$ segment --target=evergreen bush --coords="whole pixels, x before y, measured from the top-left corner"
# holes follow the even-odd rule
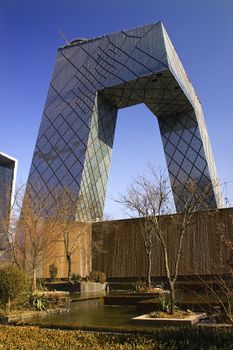
[[[17,303],[20,303],[25,301],[28,295],[29,287],[29,283],[25,273],[12,266],[8,266],[10,267],[1,268],[0,271],[0,300],[1,304],[5,306],[8,303],[13,301]]]
[[[89,280],[93,282],[98,282],[102,284],[106,282],[106,274],[103,272],[98,271],[94,270],[90,272],[89,276]]]
[[[55,281],[54,280],[56,279],[58,273],[58,269],[56,265],[53,263],[49,265],[49,272],[51,280]]]
[[[76,283],[80,282],[82,279],[81,275],[79,274],[73,273],[71,277],[71,282],[75,284]]]

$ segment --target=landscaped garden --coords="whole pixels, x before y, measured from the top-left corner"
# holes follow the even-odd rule
[[[114,291],[102,294],[58,292],[45,290],[44,286],[55,285],[70,287],[77,287],[81,282],[90,284],[92,283],[105,282],[105,274],[95,271],[82,281],[80,277],[74,275],[70,281],[61,281],[53,275],[47,282],[39,283],[36,291],[32,289],[32,282],[25,273],[11,266],[0,269],[0,284],[1,318],[3,322],[7,315],[12,315],[11,325],[0,325],[0,350],[16,350],[83,349],[157,349],[181,349],[205,349],[209,350],[222,349],[233,349],[233,331],[230,325],[230,313],[227,316],[226,311],[230,312],[232,298],[223,293],[213,276],[211,281],[200,279],[178,281],[176,295],[177,299],[174,313],[170,314],[170,298],[166,286],[160,287],[152,287],[149,291],[143,282],[131,283],[132,289],[124,292]],[[152,319],[162,318],[166,320],[173,317],[182,318],[191,315],[196,311],[203,311],[207,313],[211,327],[202,322],[197,326],[185,327],[185,324],[174,327],[164,325],[136,323],[132,320],[135,316],[145,314]],[[225,284],[228,288],[228,295],[231,291],[231,279],[226,279]],[[30,319],[26,317],[25,312],[34,316]],[[227,321],[229,326],[216,324]],[[72,300],[71,306],[68,302],[68,294]],[[60,313],[64,309],[69,312]],[[51,312],[53,309],[56,313]]]
[[[75,349],[212,349],[231,349],[233,341],[233,292],[231,254],[233,250],[225,236],[221,236],[221,243],[227,247],[225,256],[221,257],[218,271],[228,272],[219,274],[183,276],[179,275],[179,267],[182,260],[182,249],[183,241],[188,234],[187,228],[196,222],[196,212],[200,198],[198,192],[196,201],[183,216],[170,216],[172,227],[176,227],[178,234],[177,246],[169,253],[169,236],[161,218],[163,213],[158,212],[158,208],[167,207],[166,190],[153,192],[155,198],[149,202],[149,208],[140,208],[139,222],[144,251],[147,257],[145,275],[137,280],[135,276],[116,279],[115,285],[112,276],[106,284],[106,276],[104,272],[87,270],[89,275],[84,277],[74,273],[74,253],[81,233],[77,231],[76,239],[71,240],[70,223],[62,222],[62,242],[64,243],[67,266],[67,273],[58,274],[58,268],[52,258],[47,268],[50,278],[37,279],[37,273],[44,257],[48,259],[47,244],[52,249],[54,240],[48,239],[52,229],[56,232],[57,222],[48,221],[44,227],[39,217],[27,215],[23,219],[31,224],[30,231],[21,216],[21,225],[25,224],[29,244],[30,260],[24,246],[17,246],[21,242],[10,241],[13,260],[8,266],[0,269],[0,322],[8,325],[0,327],[0,349]],[[161,250],[161,259],[165,265],[164,276],[156,275],[152,277],[152,258],[153,248],[160,244]],[[105,253],[101,243],[94,248]],[[145,198],[138,203],[147,203],[148,193],[145,193]],[[105,265],[102,271],[106,271]]]
[[[67,312],[70,310],[71,292],[75,292],[72,298],[74,299],[82,293],[105,291],[105,286],[106,278],[105,274],[98,271],[91,271],[88,277],[82,279],[80,276],[72,275],[71,280],[62,281],[54,276],[54,268],[52,269],[51,277],[45,281],[40,279],[36,280],[36,288],[34,288],[34,283],[33,281],[26,272],[22,271],[11,264],[10,264],[5,267],[0,269],[0,323],[15,323],[24,322],[39,316],[43,316],[56,313]]]

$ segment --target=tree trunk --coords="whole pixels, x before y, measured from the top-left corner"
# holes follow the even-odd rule
[[[148,260],[147,261],[147,286],[149,290],[151,287],[151,272],[152,266],[151,255],[151,251],[149,251],[147,255]]]
[[[33,272],[32,287],[32,292],[36,291],[37,287],[36,282],[36,270],[37,269],[33,268]]]
[[[11,300],[9,296],[8,298],[7,309],[10,310],[11,310]]]
[[[67,258],[68,270],[67,277],[69,282],[71,279],[71,266],[72,262],[71,259],[71,255],[69,254],[67,254]]]
[[[173,314],[175,310],[175,291],[174,284],[172,283],[170,283],[170,313]]]

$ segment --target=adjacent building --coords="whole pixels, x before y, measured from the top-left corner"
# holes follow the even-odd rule
[[[13,197],[15,186],[17,167],[17,160],[14,158],[2,152],[0,152],[0,209],[1,217],[8,217],[12,203],[13,203]]]
[[[17,160],[14,158],[0,151],[0,255],[2,249],[6,248],[6,233],[11,207],[13,203],[13,198],[15,186],[17,166]]]

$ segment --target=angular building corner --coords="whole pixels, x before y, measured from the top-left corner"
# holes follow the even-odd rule
[[[7,227],[9,223],[11,208],[13,204],[16,180],[17,167],[18,161],[14,158],[0,151],[0,235],[1,243],[0,250],[6,248],[7,244]]]
[[[37,139],[27,185],[35,201],[46,194],[51,207],[55,193],[68,193],[73,203],[74,211],[73,215],[76,220],[87,221],[102,217],[112,151],[118,109],[141,103],[145,104],[158,119],[162,139],[177,212],[184,211],[183,194],[189,181],[194,180],[200,188],[212,182],[212,190],[205,203],[210,208],[223,207],[217,174],[200,103],[179,59],[161,22],[88,40],[77,40],[59,49],[54,72],[52,77]]]

